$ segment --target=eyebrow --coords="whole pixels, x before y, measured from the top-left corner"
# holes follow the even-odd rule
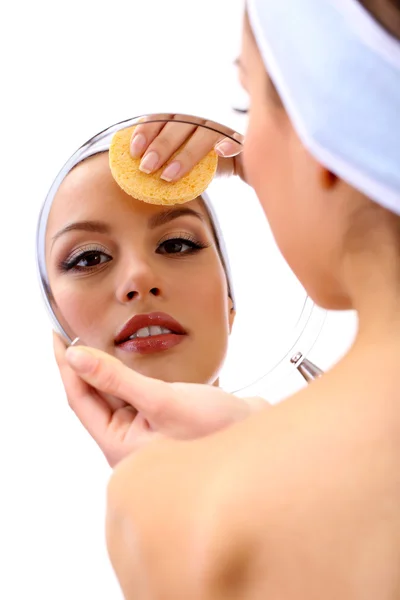
[[[196,218],[203,222],[205,221],[204,216],[199,212],[192,209],[188,207],[181,207],[177,208],[172,208],[158,213],[152,216],[149,220],[148,224],[150,229],[153,229],[160,226],[172,221],[178,218],[185,216],[191,216]]]
[[[148,225],[150,229],[154,229],[183,216],[191,216],[197,218],[203,222],[205,221],[204,216],[199,212],[187,207],[180,207],[178,208],[172,208],[158,213],[149,218]],[[107,223],[100,221],[80,221],[69,224],[54,235],[52,239],[52,246],[57,239],[68,232],[75,231],[84,231],[93,233],[110,234],[111,232],[111,228]]]
[[[67,233],[73,231],[83,231],[95,233],[104,233],[102,234],[110,233],[111,229],[109,225],[101,221],[78,221],[80,222],[75,222],[68,225],[59,231],[53,236],[52,241],[52,246],[58,238]]]

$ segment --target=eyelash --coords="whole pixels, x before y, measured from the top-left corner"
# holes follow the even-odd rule
[[[161,239],[158,243],[158,247],[156,253],[160,254],[164,254],[174,256],[190,255],[199,252],[204,249],[208,248],[211,244],[206,244],[202,242],[194,236],[183,232],[172,235]],[[171,253],[165,253],[158,251],[162,246],[169,242],[183,243],[189,246],[189,250],[183,252]]]
[[[113,259],[104,247],[93,245],[89,245],[73,252],[65,259],[59,262],[59,270],[63,272],[81,272],[90,273]],[[190,234],[184,233],[179,233],[160,240],[155,253],[173,257],[191,255],[209,247],[209,244],[205,244]],[[78,266],[78,263],[91,255],[101,255],[107,257],[107,260],[91,267],[86,267]],[[169,242],[181,243],[188,246],[188,250],[181,252],[160,252],[160,248]]]
[[[246,109],[242,108],[233,107],[233,110],[238,113],[247,115],[249,113],[249,109],[247,107]]]
[[[76,272],[90,272],[95,269],[97,269],[102,263],[103,265],[112,260],[112,258],[104,247],[96,245],[90,245],[79,249],[73,252],[65,259],[61,261],[59,265],[59,269],[63,272],[75,271]],[[81,260],[83,260],[91,255],[100,255],[105,256],[109,259],[98,265],[90,267],[79,267],[78,264]]]

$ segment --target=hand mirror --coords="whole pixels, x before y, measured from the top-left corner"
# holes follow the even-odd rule
[[[214,384],[241,395],[251,386],[264,393],[297,367],[308,380],[321,373],[304,359],[319,335],[326,313],[314,305],[279,253],[264,214],[253,190],[245,183],[241,166],[242,135],[222,124],[187,115],[156,114],[137,117],[112,126],[90,139],[73,154],[56,177],[45,200],[39,219],[37,234],[37,262],[44,299],[55,328],[70,343],[79,342],[111,353],[132,368],[146,375],[164,380]],[[134,149],[146,172],[152,167],[160,178],[168,165],[178,164],[182,173],[189,170],[218,145],[225,156],[219,157],[216,173],[207,187],[192,200],[179,204],[156,204],[141,201],[126,193],[113,178],[109,163],[109,150],[114,134],[131,127],[136,135]],[[175,183],[162,178],[163,185]],[[141,170],[141,177],[152,176]]]

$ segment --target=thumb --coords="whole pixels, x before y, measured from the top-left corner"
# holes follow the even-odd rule
[[[268,408],[272,408],[272,406],[268,401],[263,398],[259,397],[250,397],[244,399],[247,404],[250,408],[252,412],[258,412],[262,410],[264,410]]]
[[[82,346],[68,347],[65,356],[71,368],[85,381],[91,386],[103,393],[113,395],[129,404],[145,416],[150,423],[159,422],[159,418],[168,419],[169,410],[173,408],[174,392],[170,384],[144,376],[126,366],[117,359],[102,351]]]

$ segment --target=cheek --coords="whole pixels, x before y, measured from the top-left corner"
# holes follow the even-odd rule
[[[284,174],[286,170],[286,155],[284,141],[278,127],[268,115],[258,115],[255,110],[251,115],[245,141],[244,152],[244,165],[249,184],[253,187],[260,201],[267,216],[277,203],[277,199],[281,200],[279,204],[284,200],[285,182]]]
[[[189,301],[191,308],[190,322],[193,329],[193,352],[192,361],[196,366],[196,382],[214,383],[218,377],[223,366],[228,349],[229,337],[229,301],[225,273],[219,265],[211,269],[204,270],[203,274],[193,284]]]
[[[72,332],[74,336],[81,338],[85,343],[101,348],[102,347],[101,338],[102,329],[101,324],[104,320],[107,313],[107,303],[103,301],[101,295],[97,294],[94,302],[93,294],[88,290],[83,289],[78,286],[73,286],[64,282],[54,285],[52,289],[55,301],[65,323]]]
[[[228,325],[228,294],[225,274],[216,256],[210,262],[202,264],[198,269],[192,268],[188,274],[173,286],[173,290],[174,296],[180,298],[182,302],[182,308],[188,316],[198,334],[217,337],[221,337],[221,332],[225,331]],[[177,296],[176,296],[178,289],[180,290]]]
[[[281,239],[288,225],[288,220],[292,211],[293,190],[291,188],[291,173],[289,155],[288,141],[284,131],[275,120],[273,110],[271,116],[264,106],[263,111],[251,113],[248,130],[246,136],[243,156],[245,172],[249,183],[255,191],[270,225],[274,235],[280,245]]]

